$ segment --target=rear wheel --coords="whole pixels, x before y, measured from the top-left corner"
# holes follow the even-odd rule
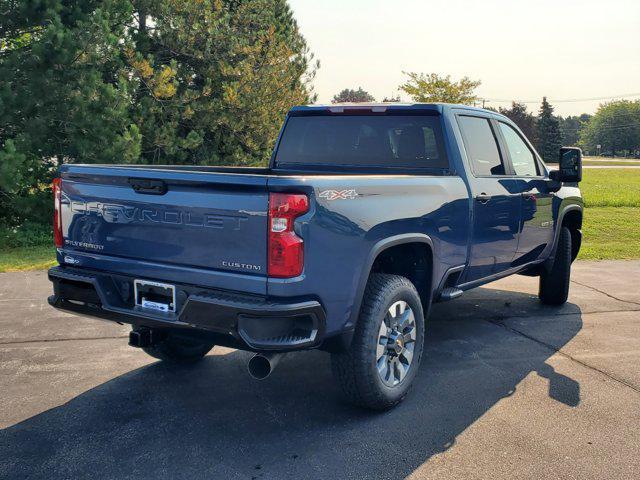
[[[347,352],[332,354],[332,366],[335,378],[340,385],[344,395],[349,402],[362,407],[379,410],[389,409],[403,400],[409,390],[420,363],[424,341],[424,324],[423,311],[420,298],[413,284],[402,276],[383,274],[373,274],[369,280],[364,296],[362,308],[352,343]]]
[[[214,347],[214,343],[204,342],[177,336],[174,334],[168,333],[166,337],[160,341],[150,346],[141,348],[145,353],[157,359],[172,363],[180,363],[184,364],[193,363],[201,359]]]
[[[552,267],[550,271],[543,271],[540,276],[539,289],[539,298],[542,303],[549,305],[561,305],[567,302],[570,283],[570,273],[572,260],[571,249],[571,235],[570,230],[566,227],[562,227],[559,238]]]

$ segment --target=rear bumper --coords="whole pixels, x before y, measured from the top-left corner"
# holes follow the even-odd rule
[[[305,299],[281,301],[257,296],[237,294],[187,285],[176,284],[176,313],[151,311],[134,305],[133,290],[133,277],[66,267],[53,267],[47,272],[55,292],[48,300],[51,305],[62,310],[112,321],[157,329],[180,329],[184,334],[205,336],[223,345],[250,350],[286,351],[314,347],[321,343],[325,329],[325,311],[317,300]]]

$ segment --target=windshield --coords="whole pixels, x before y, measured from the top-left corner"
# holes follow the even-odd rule
[[[276,164],[281,165],[329,165],[352,166],[372,166],[447,169],[448,163],[444,151],[439,116],[430,115],[353,115],[291,116],[287,122],[276,155]]]

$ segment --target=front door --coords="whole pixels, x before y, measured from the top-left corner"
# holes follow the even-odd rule
[[[504,149],[509,157],[513,170],[516,191],[520,194],[522,199],[521,206],[522,223],[516,255],[514,259],[514,265],[520,265],[536,260],[553,239],[553,215],[552,208],[554,193],[550,191],[548,182],[532,148],[526,142],[519,132],[509,124],[499,121],[497,123],[499,132],[503,141]]]
[[[469,264],[462,282],[469,282],[488,277],[506,270],[510,267],[516,253],[521,216],[521,193],[518,189],[517,180],[508,174],[505,161],[498,147],[497,135],[492,124],[488,118],[475,116],[459,115],[458,119],[472,176],[469,178],[473,197],[473,228]]]

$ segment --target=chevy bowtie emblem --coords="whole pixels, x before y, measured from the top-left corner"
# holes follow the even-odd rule
[[[330,201],[342,199],[355,199],[359,194],[353,189],[349,189],[347,190],[328,190],[322,191],[319,195],[319,197]]]

